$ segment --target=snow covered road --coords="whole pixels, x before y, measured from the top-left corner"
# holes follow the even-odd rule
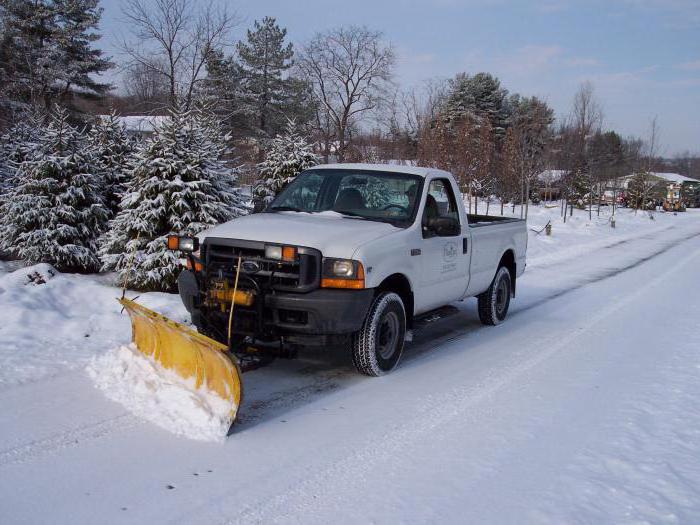
[[[0,518],[7,523],[141,522],[291,522],[308,523],[385,522],[578,523],[700,523],[700,330],[700,214],[689,213],[671,227],[662,226],[553,256],[535,250],[506,324],[496,327],[481,327],[472,300],[460,306],[462,313],[420,332],[408,347],[401,367],[388,376],[373,380],[356,375],[344,356],[314,356],[273,366],[245,375],[246,397],[243,419],[225,444],[203,443],[176,437],[133,416],[98,392],[82,369],[69,368],[38,381],[7,385],[0,390]]]

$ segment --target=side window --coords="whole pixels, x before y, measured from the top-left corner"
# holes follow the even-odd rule
[[[459,235],[461,232],[460,222],[456,199],[451,186],[447,180],[443,179],[435,179],[429,183],[424,211],[422,219],[423,237],[442,236],[450,236]]]

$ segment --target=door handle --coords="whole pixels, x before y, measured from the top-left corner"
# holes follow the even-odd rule
[[[421,249],[420,249],[414,248],[416,249],[411,249],[410,254],[412,256],[416,256],[421,255]]]
[[[466,237],[464,238],[463,239],[463,254],[466,254],[468,251],[468,238]]]

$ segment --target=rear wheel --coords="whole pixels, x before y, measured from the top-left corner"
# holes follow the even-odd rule
[[[502,266],[498,270],[488,290],[478,296],[478,311],[481,322],[486,325],[496,325],[501,323],[505,318],[507,314],[512,290],[512,282],[510,273],[506,267]]]
[[[351,343],[353,362],[358,371],[368,376],[380,376],[392,370],[398,362],[403,350],[406,327],[406,317],[404,305],[399,295],[389,292],[379,294],[374,300],[371,306],[360,331],[352,336]]]

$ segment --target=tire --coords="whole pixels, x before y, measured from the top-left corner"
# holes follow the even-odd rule
[[[480,320],[484,325],[498,325],[505,319],[508,311],[512,290],[512,282],[510,272],[505,266],[501,266],[497,271],[495,276],[491,284],[487,290],[478,296],[478,312]]]
[[[381,376],[392,370],[398,363],[403,351],[406,328],[406,317],[405,308],[400,296],[395,293],[384,292],[379,294],[373,301],[360,331],[351,336],[351,347],[353,362],[356,368],[360,373],[370,376]]]

